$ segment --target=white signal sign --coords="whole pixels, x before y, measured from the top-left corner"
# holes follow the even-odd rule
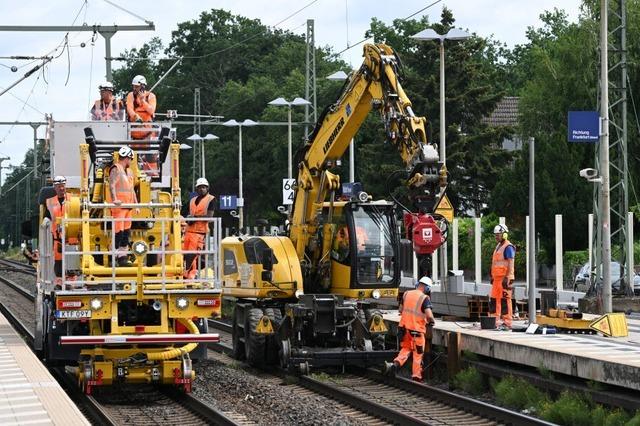
[[[296,179],[283,179],[282,196],[282,205],[292,205],[294,200],[295,188]]]

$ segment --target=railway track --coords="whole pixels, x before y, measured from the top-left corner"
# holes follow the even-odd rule
[[[192,396],[165,387],[147,386],[127,386],[96,389],[96,394],[92,396],[85,395],[77,386],[74,371],[68,367],[49,368],[52,373],[88,417],[97,424],[106,425],[180,425],[185,426],[214,424],[219,425],[237,425],[246,423],[243,418],[236,419],[232,416],[204,403]],[[30,346],[34,339],[34,305],[35,297],[31,290],[5,277],[0,276],[0,310],[11,323],[25,338]],[[6,259],[1,259],[0,264],[6,265]]]
[[[462,424],[475,426],[504,424],[521,425],[550,425],[544,421],[447,391],[436,387],[418,383],[402,378],[390,378],[372,370],[339,375],[301,376],[296,378],[295,383],[306,390],[316,392],[337,402],[358,419],[367,424],[437,425],[458,425]],[[211,348],[216,351],[222,351],[230,353],[231,349],[226,342],[231,342],[230,337],[222,335],[230,333],[230,326],[224,322],[209,320],[209,326],[217,329],[221,332],[221,343]]]
[[[26,263],[10,259],[0,259],[0,269],[9,270],[16,272],[22,272],[28,274],[35,275],[36,270],[33,266]]]

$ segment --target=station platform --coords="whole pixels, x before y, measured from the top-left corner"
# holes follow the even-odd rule
[[[625,337],[610,338],[597,335],[569,334],[559,334],[545,335],[506,331],[488,330],[481,330],[478,323],[459,321],[444,321],[437,318],[433,336],[433,344],[447,347],[449,333],[460,333],[460,349],[488,357],[537,368],[542,366],[550,371],[640,391],[640,319],[628,319],[629,336]],[[385,311],[382,317],[390,323],[392,331],[399,320],[398,311]],[[523,321],[514,321],[514,325],[524,325]]]
[[[0,424],[4,426],[15,425],[90,425],[83,415],[73,402],[46,368],[12,327],[6,318],[0,314]]]

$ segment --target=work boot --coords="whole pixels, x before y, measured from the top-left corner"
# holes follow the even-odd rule
[[[395,376],[395,375],[399,368],[399,366],[395,361],[391,363],[385,361],[383,368],[383,374],[384,374],[388,376]]]
[[[117,266],[120,267],[129,267],[133,266],[133,263],[125,256],[123,257],[119,257],[117,260]]]
[[[412,376],[412,381],[419,383],[423,383],[423,379],[420,377]]]

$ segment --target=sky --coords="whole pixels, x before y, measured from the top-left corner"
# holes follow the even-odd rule
[[[399,3],[379,0],[201,0],[138,0],[134,2],[119,0],[24,0],[19,2],[0,0],[0,26],[15,25],[144,25],[142,18],[155,24],[156,31],[119,32],[112,39],[112,56],[119,56],[124,50],[140,46],[154,36],[159,36],[166,46],[177,23],[196,19],[204,9],[220,8],[251,18],[257,18],[267,25],[304,34],[306,19],[315,19],[316,46],[332,46],[335,53],[362,40],[373,16],[389,25],[395,19],[407,17],[437,1],[405,0]],[[89,119],[88,110],[93,101],[98,98],[98,84],[105,79],[104,40],[99,34],[92,43],[92,32],[71,32],[69,36],[69,58],[66,51],[47,66],[45,72],[35,73],[0,97],[0,122],[29,121],[43,121],[45,112],[53,114],[54,119],[80,121]],[[581,0],[441,0],[417,15],[413,19],[428,15],[430,22],[437,21],[444,6],[452,10],[457,26],[484,37],[492,36],[510,47],[527,42],[525,32],[529,26],[540,27],[539,14],[557,7],[566,11],[571,21],[577,21]],[[11,56],[43,56],[60,46],[65,34],[58,32],[3,32],[0,38],[0,91],[10,86],[38,63],[3,58]],[[11,157],[1,165],[21,163],[28,148],[33,146],[33,129],[29,126],[14,126],[0,125],[0,157]],[[360,65],[361,46],[356,46],[343,53],[341,57],[355,67]],[[45,129],[43,125],[38,131],[38,137],[45,137]],[[11,71],[12,66],[20,67],[16,73]],[[8,170],[2,170],[4,177]]]

